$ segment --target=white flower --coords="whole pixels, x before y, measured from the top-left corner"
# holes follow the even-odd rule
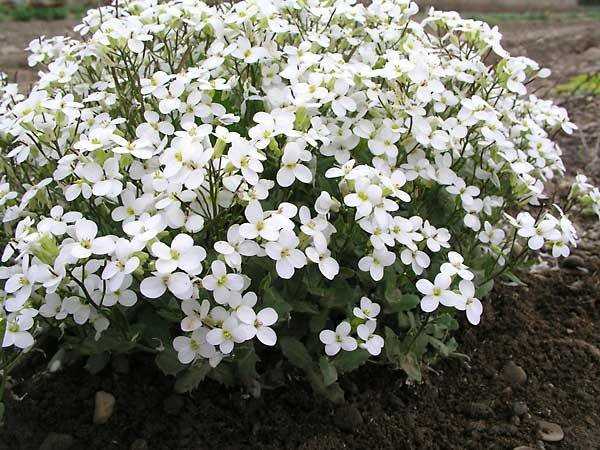
[[[213,345],[209,344],[206,339],[208,330],[204,328],[199,328],[194,331],[190,337],[184,336],[178,336],[173,341],[173,348],[177,351],[179,361],[183,364],[188,364],[194,361],[199,356],[210,360],[211,366],[216,366],[220,360],[218,353]]]
[[[231,299],[232,294],[238,296],[244,285],[243,277],[240,275],[231,273],[227,273],[227,266],[221,261],[217,260],[212,262],[211,267],[212,274],[205,276],[202,280],[202,286],[209,291],[212,291],[215,299],[218,303],[223,304],[228,303]]]
[[[424,296],[422,299],[420,304],[423,311],[428,312],[432,312],[436,310],[441,302],[445,306],[455,306],[459,300],[459,296],[455,293],[448,289],[453,281],[450,277],[440,272],[436,277],[433,283],[425,279],[421,279],[416,282],[416,287]]]
[[[383,277],[385,267],[391,266],[396,261],[396,254],[385,249],[381,249],[379,250],[374,250],[372,254],[364,257],[360,259],[358,265],[359,269],[365,272],[369,272],[374,281],[380,281]]]
[[[249,129],[248,133],[251,139],[254,141],[257,148],[262,149],[266,148],[269,144],[271,139],[281,134],[288,136],[294,136],[298,134],[293,130],[295,117],[293,112],[277,108],[269,113],[263,112],[256,113],[253,118],[257,125]]]
[[[1,347],[7,347],[14,346],[22,349],[26,349],[30,347],[35,343],[32,335],[29,331],[34,327],[34,317],[37,311],[28,309],[9,314],[6,318],[6,329]]]
[[[4,287],[4,291],[10,295],[4,306],[9,311],[15,311],[21,308],[25,302],[29,299],[36,283],[44,282],[49,280],[51,276],[48,267],[42,264],[30,264],[29,256],[25,256],[21,262],[21,266],[16,273],[12,274],[7,280]]]
[[[249,40],[245,37],[240,37],[235,45],[236,49],[232,52],[232,56],[237,57],[235,58],[243,59],[246,64],[251,64],[256,62],[267,57],[268,53],[266,49],[262,47],[256,46],[253,47]]]
[[[300,269],[306,265],[306,257],[302,251],[297,248],[300,242],[298,238],[293,231],[287,230],[282,230],[277,242],[269,242],[265,244],[265,251],[270,258],[276,261],[276,269],[278,274],[281,278],[288,279],[292,278],[296,269]]]
[[[187,332],[194,331],[202,326],[204,321],[208,315],[210,310],[210,302],[207,300],[203,300],[201,304],[195,299],[187,299],[182,301],[181,305],[181,309],[186,316],[181,322],[181,330]]]
[[[360,301],[360,308],[356,307],[353,310],[353,314],[360,319],[371,320],[375,319],[381,310],[380,305],[371,301],[368,297],[362,297]]]
[[[313,246],[306,248],[305,252],[308,259],[317,264],[321,273],[329,280],[333,280],[339,272],[339,263],[331,256],[331,252],[327,247],[327,242],[324,236],[320,233],[313,236]]]
[[[115,243],[114,255],[112,260],[107,261],[102,273],[102,279],[109,280],[116,285],[120,285],[124,276],[132,273],[140,266],[140,261],[138,257],[133,255],[136,251],[141,250],[125,238],[118,238]]]
[[[311,170],[300,162],[309,162],[312,158],[311,152],[303,149],[301,145],[295,142],[289,142],[284,148],[284,152],[281,161],[281,166],[276,176],[278,184],[282,187],[288,187],[292,185],[296,179],[303,183],[310,183],[312,180]]]
[[[257,255],[260,250],[260,246],[255,242],[241,236],[240,231],[240,225],[234,224],[227,230],[227,241],[219,241],[214,244],[214,249],[222,255],[227,265],[237,270],[241,270],[242,256],[248,257]]]
[[[349,206],[356,208],[356,220],[371,214],[375,205],[380,203],[382,198],[382,188],[373,184],[366,178],[361,178],[356,180],[355,189],[354,187],[355,193],[348,194],[344,198],[344,203]]]
[[[474,277],[474,275],[464,263],[464,258],[457,252],[452,251],[448,253],[448,258],[449,262],[443,263],[440,268],[440,272],[450,277],[454,277],[455,275],[459,275],[462,279],[467,280],[472,280]]]
[[[462,280],[459,284],[460,296],[459,295],[460,301],[454,306],[461,311],[466,311],[467,318],[472,325],[479,325],[480,319],[483,309],[481,302],[476,298],[474,298],[475,294],[475,285],[470,281],[466,280]]]
[[[135,292],[130,289],[133,279],[132,275],[125,275],[120,286],[113,290],[106,292],[100,306],[110,307],[118,303],[123,306],[130,307],[134,305],[137,301],[137,296]]]
[[[112,252],[115,245],[114,240],[111,236],[97,237],[98,228],[95,222],[82,218],[73,225],[73,232],[75,241],[71,246],[71,254],[75,257],[81,259],[88,258],[93,254],[108,254]]]
[[[320,341],[325,345],[325,353],[329,356],[334,356],[342,349],[345,351],[354,351],[358,345],[356,339],[348,335],[351,333],[351,324],[345,321],[339,324],[334,331],[330,330],[324,330],[320,332],[319,337]]]
[[[536,226],[535,219],[527,213],[520,213],[517,218],[520,224],[520,227],[517,232],[519,236],[528,238],[528,245],[531,250],[540,250],[544,245],[544,241],[552,241],[560,239],[561,235],[560,231],[555,227],[558,225],[556,220],[550,219],[541,220]]]
[[[196,246],[192,237],[186,234],[179,234],[173,240],[170,247],[160,241],[153,244],[152,249],[153,254],[158,258],[156,262],[156,268],[159,273],[167,274],[173,272],[179,268],[191,275],[196,275],[200,273],[202,269],[201,263],[206,257],[206,251],[200,246]]]
[[[254,239],[260,236],[262,238],[269,241],[276,241],[279,236],[279,229],[275,220],[271,218],[266,218],[259,201],[251,201],[245,209],[245,216],[248,222],[241,225],[239,231],[241,236],[247,239]]]
[[[207,333],[206,338],[207,342],[212,345],[219,346],[220,351],[225,354],[229,354],[233,349],[235,343],[241,343],[249,339],[246,328],[241,324],[235,316],[231,315],[224,321],[220,327],[214,328]]]
[[[193,289],[192,283],[188,275],[182,272],[178,272],[167,274],[162,274],[158,272],[153,272],[153,276],[144,279],[140,284],[141,293],[148,298],[154,299],[163,295],[167,289],[179,299],[186,299],[191,297]]]
[[[256,336],[264,345],[271,346],[275,345],[277,338],[275,331],[269,326],[276,323],[278,318],[276,311],[272,308],[265,308],[256,314],[250,307],[245,306],[238,309],[236,314],[242,323],[249,325],[246,327],[247,333],[247,338],[250,339]]]
[[[47,293],[44,299],[44,303],[40,306],[39,310],[39,314],[44,317],[49,318],[55,318],[58,320],[63,320],[67,316],[67,312],[63,308],[62,301],[59,295],[55,293]]]
[[[374,334],[376,329],[376,320],[367,320],[367,322],[363,324],[358,325],[357,329],[357,333],[362,342],[358,345],[362,348],[367,350],[370,354],[374,356],[378,356],[384,346],[384,340],[381,336]]]

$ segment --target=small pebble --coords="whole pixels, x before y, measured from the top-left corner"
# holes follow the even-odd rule
[[[333,418],[335,425],[339,428],[344,431],[350,432],[354,432],[363,425],[364,421],[358,409],[353,405],[344,405],[337,409],[335,413]]]
[[[564,433],[561,426],[555,423],[540,420],[538,423],[538,432],[539,436],[543,441],[550,442],[556,442],[561,441],[564,437]]]
[[[510,361],[504,366],[502,374],[505,381],[514,387],[521,386],[525,384],[527,380],[527,375],[523,368],[519,366],[512,361]]]
[[[112,394],[102,391],[98,391],[95,395],[95,403],[93,419],[93,424],[105,424],[109,420],[112,415],[114,410],[114,406],[116,402],[115,398]]]

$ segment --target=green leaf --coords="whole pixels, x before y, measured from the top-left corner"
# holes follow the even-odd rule
[[[385,328],[384,348],[387,359],[391,362],[399,366],[400,359],[402,355],[401,346],[400,340],[393,330],[388,327]]]
[[[208,377],[222,384],[227,387],[233,387],[236,383],[236,378],[233,370],[231,366],[225,363],[221,363],[215,368],[209,372]]]
[[[0,424],[2,424],[4,419],[5,411],[5,404],[2,402],[0,402]]]
[[[318,314],[319,310],[318,311],[318,306],[314,304],[307,301],[301,300],[288,299],[287,301],[291,306],[293,311],[301,313]]]
[[[447,313],[442,314],[435,319],[435,323],[439,326],[444,328],[446,330],[453,331],[458,329],[459,327],[458,321],[451,315]]]
[[[328,386],[336,382],[338,378],[338,374],[336,368],[330,361],[326,356],[322,356],[319,361],[319,365],[325,386]]]
[[[204,379],[211,369],[210,365],[204,361],[196,365],[191,367],[184,372],[182,372],[175,382],[174,390],[178,393],[186,393],[191,391],[198,387],[198,386]]]
[[[297,367],[306,371],[312,370],[314,366],[314,362],[304,344],[295,338],[289,337],[283,337],[280,341],[280,347],[284,355],[290,363]]]
[[[417,295],[413,294],[404,294],[394,300],[388,300],[390,307],[391,312],[403,312],[408,311],[413,309],[420,303],[420,299]]]
[[[317,334],[324,329],[327,320],[329,316],[329,309],[324,308],[319,311],[318,314],[311,316],[309,322],[309,328],[313,333]]]
[[[350,352],[343,352],[336,357],[333,361],[333,364],[337,369],[340,374],[348,373],[356,369],[366,362],[369,359],[370,355],[366,350],[360,348]]]
[[[442,356],[447,357],[449,356],[452,350],[441,340],[436,338],[432,336],[429,336],[429,342]]]
[[[494,280],[492,279],[481,285],[477,287],[476,294],[477,298],[482,299],[486,297],[492,290],[494,285]]]
[[[251,345],[245,348],[241,348],[236,357],[236,361],[238,372],[241,378],[244,382],[248,382],[251,380],[255,380],[258,378],[258,374],[256,370],[256,363],[260,360],[256,353],[254,347]]]
[[[335,382],[327,386],[324,383],[323,379],[317,371],[311,369],[307,371],[307,376],[310,383],[314,391],[318,394],[323,396],[332,402],[336,404],[340,404],[344,402],[344,392],[341,388],[337,382]]]
[[[273,308],[277,313],[280,319],[288,315],[288,314],[292,309],[292,307],[274,287],[271,287],[265,291],[263,298],[263,306]]]
[[[259,285],[259,291],[264,292],[271,287],[272,279],[270,272],[265,276],[264,276]]]
[[[158,347],[161,343],[166,346],[166,344],[171,340],[170,335],[169,322],[165,318],[160,316],[153,308],[149,307],[143,309],[139,314],[137,319],[138,323],[142,325],[142,337],[145,343],[152,347]]]
[[[165,375],[176,375],[184,369],[185,367],[178,359],[176,351],[171,348],[167,348],[162,351],[156,356],[155,361],[157,365]]]

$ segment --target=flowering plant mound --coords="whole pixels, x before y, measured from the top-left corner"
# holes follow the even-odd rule
[[[335,401],[343,397],[336,378],[371,359],[382,359],[419,381],[421,364],[457,353],[452,333],[462,316],[477,326],[483,310],[482,301],[497,278],[518,282],[513,270],[532,263],[531,251],[566,257],[578,236],[567,214],[575,207],[600,211],[600,192],[579,175],[561,210],[546,184],[566,171],[554,135],[574,130],[565,110],[527,93],[527,83],[550,74],[528,58],[510,56],[501,46],[499,31],[484,23],[432,10],[421,22],[414,19],[418,6],[408,0],[376,0],[367,6],[348,0],[251,0],[211,7],[199,0],[131,0],[89,11],[78,27],[82,41],[62,37],[35,40],[29,45],[31,65],[41,65],[39,79],[27,96],[5,80],[0,89],[0,214],[3,222],[0,303],[4,372],[46,334],[60,338],[64,350],[90,356],[89,366],[102,367],[113,353],[144,351],[156,353],[156,362],[167,374],[177,374],[177,390],[188,390],[209,376],[228,384],[240,381],[254,390],[274,381],[281,356],[304,371],[315,389]]]

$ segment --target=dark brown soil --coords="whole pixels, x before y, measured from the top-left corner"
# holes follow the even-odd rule
[[[109,369],[94,377],[77,365],[55,375],[40,375],[17,384],[8,403],[6,427],[0,433],[0,450],[37,449],[49,432],[66,433],[76,437],[76,449],[128,449],[136,439],[144,439],[150,449],[233,449],[244,448],[267,449],[293,448],[310,449],[511,449],[520,445],[537,446],[539,418],[559,424],[565,432],[564,440],[555,444],[545,443],[545,449],[591,449],[600,448],[600,321],[600,261],[596,246],[578,251],[588,272],[579,269],[540,272],[529,276],[530,288],[500,287],[487,303],[483,324],[476,328],[464,324],[459,338],[462,351],[471,356],[471,361],[448,360],[431,369],[422,385],[407,385],[402,373],[375,366],[367,366],[344,380],[349,405],[338,410],[316,398],[305,384],[292,379],[289,387],[267,392],[260,399],[244,398],[238,390],[227,390],[212,382],[206,382],[190,396],[172,398],[172,381],[161,375],[150,360],[142,358],[132,360],[130,374],[121,374]],[[117,397],[115,413],[106,425],[92,425],[94,394],[101,389]],[[524,369],[527,379],[523,385],[514,385],[505,377],[504,368],[511,361]],[[181,409],[173,415],[166,413],[177,409],[178,399],[182,402]]]
[[[138,356],[131,360],[129,374],[108,369],[93,377],[78,364],[54,376],[41,372],[31,377],[30,369],[20,372],[8,395],[6,426],[0,430],[0,450],[37,450],[49,433],[67,433],[76,439],[71,449],[271,449],[512,449],[519,446],[547,449],[600,450],[600,227],[592,221],[582,224],[583,242],[564,270],[548,269],[527,275],[528,288],[498,286],[491,299],[486,300],[484,317],[479,327],[461,323],[460,350],[471,357],[470,361],[446,360],[428,370],[422,385],[407,385],[404,374],[371,364],[342,380],[348,399],[347,406],[337,409],[315,397],[308,386],[293,378],[288,387],[264,392],[260,400],[245,396],[238,390],[228,390],[213,382],[205,382],[190,396],[173,397],[172,380],[163,376],[148,358]],[[582,47],[595,28],[585,23],[566,30],[552,24],[528,28],[521,23],[510,27],[510,48],[527,47],[532,56],[555,69],[557,80],[572,75],[573,65],[588,67],[582,57],[592,44],[575,55],[573,36],[580,36]],[[599,182],[598,150],[593,145],[598,134],[598,98],[563,99],[584,132],[563,141],[568,165],[592,174]],[[115,412],[106,425],[92,425],[94,394],[101,389],[116,396]],[[539,419],[561,425],[565,437],[558,443],[541,442],[538,427]],[[505,367],[512,362],[523,369],[528,379],[522,384],[512,384],[505,375]],[[538,44],[545,33],[556,37],[557,47],[542,49]],[[45,367],[46,357],[35,356],[39,368]],[[0,24],[0,42],[6,25]]]

